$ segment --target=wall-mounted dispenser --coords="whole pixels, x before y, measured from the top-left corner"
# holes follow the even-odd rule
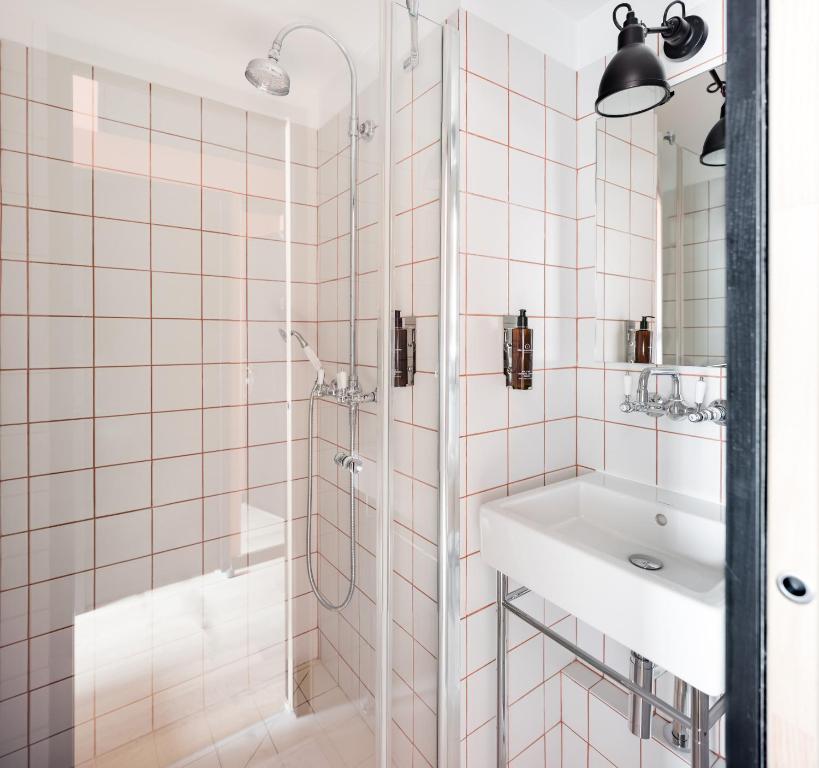
[[[520,309],[518,316],[510,315],[504,316],[503,361],[503,368],[506,380],[506,385],[515,389],[530,390],[533,385],[533,331],[528,326],[528,319],[525,309]]]
[[[398,387],[412,386],[414,381],[416,354],[416,321],[414,316],[407,316],[402,318],[400,310],[394,310],[393,340],[393,386]]]
[[[651,363],[653,359],[654,336],[654,331],[648,321],[650,319],[656,319],[652,316],[646,315],[641,318],[639,326],[635,333],[635,349],[634,362],[645,364]]]

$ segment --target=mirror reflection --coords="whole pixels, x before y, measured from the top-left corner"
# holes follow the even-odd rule
[[[676,87],[675,97],[655,110],[631,118],[630,135],[620,135],[622,119],[600,118],[597,125],[598,206],[603,226],[598,226],[598,275],[597,308],[599,353],[607,361],[701,366],[725,364],[725,182],[723,109],[725,92],[724,65],[693,77]],[[612,224],[618,210],[627,206],[629,236]]]

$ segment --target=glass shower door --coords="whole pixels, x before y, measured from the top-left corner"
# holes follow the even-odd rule
[[[316,371],[289,333],[297,331],[324,362],[328,382],[347,361],[349,231],[344,225],[351,185],[344,169],[350,152],[345,107],[297,115],[288,105],[251,110],[172,85],[100,67],[92,56],[69,58],[15,41],[0,42],[0,335],[0,764],[72,766],[266,765],[353,766],[371,763],[375,756],[378,637],[378,404],[360,408],[358,444],[364,466],[358,491],[358,577],[353,601],[342,613],[320,609],[307,578],[306,560],[312,556],[320,588],[338,597],[350,572],[347,477],[332,456],[348,443],[346,411],[337,402],[320,402],[311,445],[307,415]],[[378,377],[381,151],[378,137],[361,150],[359,181],[359,372],[363,389],[374,390]],[[376,77],[360,95],[366,116],[378,122],[380,81]],[[314,457],[314,539],[306,542],[309,452]],[[314,39],[309,50],[316,63],[334,54]],[[320,84],[332,91],[332,70]]]

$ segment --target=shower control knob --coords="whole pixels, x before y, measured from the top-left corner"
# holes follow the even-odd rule
[[[339,452],[334,457],[334,462],[340,467],[347,470],[352,474],[359,474],[363,468],[363,462],[360,457],[343,452]]]
[[[695,423],[709,421],[717,424],[724,425],[727,419],[727,402],[721,398],[713,401],[706,407],[689,414],[688,420]]]

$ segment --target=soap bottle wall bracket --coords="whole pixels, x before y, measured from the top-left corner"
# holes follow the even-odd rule
[[[393,380],[395,386],[413,386],[416,367],[416,320],[415,316],[405,316],[401,318],[402,324],[402,328],[406,330],[407,359],[406,384],[395,384],[396,378],[396,374],[404,372],[396,370],[396,365],[398,358],[397,349],[393,352],[394,360]]]
[[[521,326],[519,325],[520,315],[503,315],[503,369],[506,387],[515,388],[513,383],[515,374],[513,360],[513,331]],[[531,379],[531,371],[527,376]]]

